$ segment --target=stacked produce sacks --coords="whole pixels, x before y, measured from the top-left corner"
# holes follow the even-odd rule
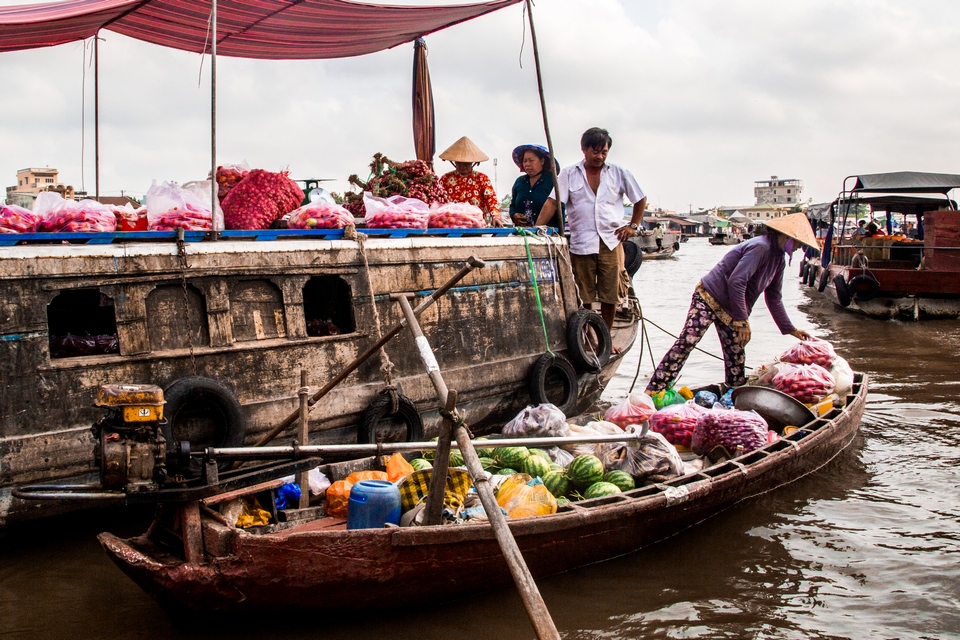
[[[231,187],[221,203],[224,215],[225,229],[259,230],[269,228],[273,222],[300,206],[304,198],[303,192],[295,182],[290,179],[287,172],[272,173],[261,169],[253,169],[246,173],[236,184]]]
[[[155,180],[146,195],[145,202],[150,230],[169,231],[181,228],[185,230],[212,230],[214,221],[210,203],[210,195],[211,185],[209,181],[189,183],[181,186],[174,182],[164,182],[158,185]],[[222,214],[217,210],[218,222]],[[222,228],[222,224],[217,224],[218,228]]]
[[[33,230],[40,232],[73,232],[86,233],[115,232],[117,227],[116,216],[109,208],[94,200],[65,200],[56,192],[41,192],[35,201],[33,213],[40,218]]]
[[[322,201],[317,201],[305,205],[294,210],[288,217],[288,228],[297,229],[341,229],[353,223],[353,215],[343,207],[339,205]]]
[[[428,224],[429,206],[424,202],[417,199],[396,195],[385,198],[379,198],[366,191],[363,195],[363,201],[365,209],[365,225],[370,228],[399,229],[426,229]]]
[[[2,205],[0,208],[0,233],[26,233],[33,232],[36,226],[42,218],[30,210],[14,205]]]

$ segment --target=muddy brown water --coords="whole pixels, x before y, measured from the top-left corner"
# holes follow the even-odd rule
[[[859,436],[851,448],[819,473],[722,513],[694,528],[632,555],[539,582],[542,593],[564,638],[753,638],[816,639],[960,638],[960,356],[960,321],[906,322],[869,320],[838,311],[832,304],[810,299],[793,264],[787,271],[783,297],[796,324],[830,341],[854,368],[870,375],[870,393]],[[499,640],[534,637],[516,593],[507,588],[452,604],[384,614],[372,612],[300,619],[259,617],[200,626],[173,620],[105,558],[94,536],[101,530],[137,534],[147,525],[149,513],[105,511],[69,516],[0,532],[0,638],[292,638],[495,638]],[[654,356],[660,357],[673,341],[658,327],[674,333],[680,328],[696,281],[730,248],[692,239],[670,260],[644,262],[636,278]],[[754,366],[776,356],[794,341],[778,334],[761,300],[752,319],[754,338],[748,347],[747,364]],[[694,385],[722,379],[722,363],[708,355],[695,353],[685,368],[682,383]],[[630,387],[641,353],[635,346],[606,391],[605,399],[621,399]],[[653,366],[645,349],[636,388],[642,389]],[[711,330],[700,345],[707,351],[719,355],[719,342]]]

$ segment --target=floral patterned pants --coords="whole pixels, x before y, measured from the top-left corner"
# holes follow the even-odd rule
[[[740,386],[745,384],[745,351],[735,340],[736,333],[733,329],[719,320],[714,312],[696,291],[692,298],[691,305],[683,328],[677,340],[661,361],[651,378],[646,388],[647,394],[653,394],[665,389],[676,380],[682,367],[711,324],[715,325],[720,340],[724,358],[725,370],[725,383],[729,386]]]

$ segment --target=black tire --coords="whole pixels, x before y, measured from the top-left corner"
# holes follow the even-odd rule
[[[859,302],[868,301],[874,299],[880,291],[880,284],[874,277],[868,274],[863,274],[853,277],[848,284],[848,289],[852,294],[855,301]]]
[[[808,265],[805,283],[811,288],[816,286],[817,273],[817,269],[816,265],[808,264]]]
[[[533,366],[528,376],[528,388],[531,399],[535,405],[551,403],[558,407],[566,415],[572,415],[576,408],[579,390],[577,374],[572,364],[563,355],[544,353]],[[561,397],[558,392],[563,392]]]
[[[601,316],[593,311],[580,309],[569,318],[566,336],[568,353],[571,361],[577,370],[593,373],[599,373],[604,365],[609,361],[612,351],[612,339],[609,329]],[[590,330],[596,339],[597,345],[595,349],[589,344]]]
[[[357,442],[361,444],[374,444],[378,442],[418,442],[423,440],[423,421],[414,403],[400,392],[396,392],[396,406],[390,390],[383,390],[367,407],[363,413],[357,435]]]
[[[819,292],[824,292],[829,282],[830,278],[829,271],[829,266],[822,269],[817,287]]]
[[[849,307],[851,300],[851,294],[843,274],[837,274],[833,279],[838,300],[842,307]]]
[[[191,376],[176,380],[164,390],[165,405],[164,410],[165,424],[161,427],[169,449],[181,441],[189,441],[191,450],[195,451],[210,447],[237,447],[243,444],[246,431],[246,420],[240,404],[229,388],[215,380],[198,376]],[[190,473],[197,476],[201,467],[199,459],[194,459],[190,465]],[[221,463],[221,468],[225,468],[230,463]]]
[[[680,244],[679,242],[675,242],[673,246],[674,250],[677,251],[680,249]]]
[[[634,242],[629,240],[622,243],[624,248],[624,267],[631,279],[633,278],[641,266],[643,257],[640,247]]]
[[[806,276],[808,268],[808,264],[805,260],[801,262],[799,272],[799,276],[802,281],[806,282]]]

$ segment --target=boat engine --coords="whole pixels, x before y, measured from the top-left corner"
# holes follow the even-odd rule
[[[102,488],[107,490],[132,492],[153,491],[162,486],[168,477],[167,456],[189,459],[189,443],[177,443],[169,453],[162,431],[164,399],[162,389],[155,385],[110,384],[99,387],[95,405],[108,409],[108,414],[91,428],[95,438],[95,459],[100,471]]]

